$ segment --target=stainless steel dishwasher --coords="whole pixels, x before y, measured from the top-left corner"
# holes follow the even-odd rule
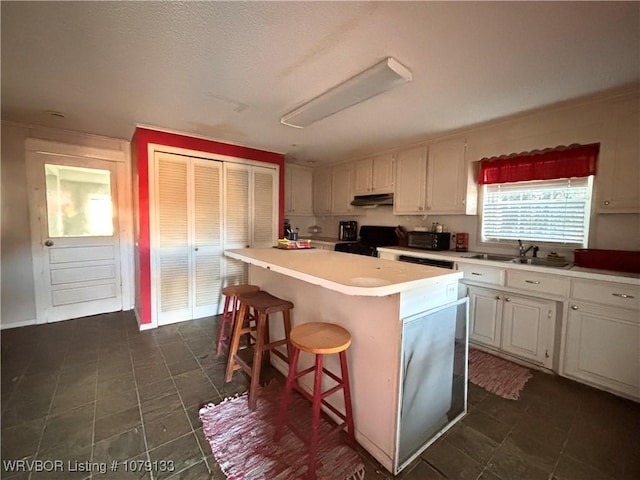
[[[400,255],[398,259],[399,261],[418,264],[437,267],[449,269],[454,269],[454,262],[452,261],[434,259],[430,258],[416,257],[408,255]]]

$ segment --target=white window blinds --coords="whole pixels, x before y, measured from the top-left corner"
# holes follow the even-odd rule
[[[524,240],[587,246],[591,201],[592,177],[495,184],[484,185],[482,236],[484,241],[515,240],[519,239]]]

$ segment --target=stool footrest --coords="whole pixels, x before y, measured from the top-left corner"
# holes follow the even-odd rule
[[[346,415],[341,412],[328,402],[324,398],[326,393],[329,392],[333,393],[343,387],[339,385],[327,391],[322,394],[321,404],[325,406],[341,419],[346,421]],[[294,382],[293,387],[297,392],[301,394],[304,398],[313,403],[313,394],[311,394],[305,390],[296,382]]]

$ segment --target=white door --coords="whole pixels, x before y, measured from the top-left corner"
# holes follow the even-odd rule
[[[160,325],[218,314],[221,285],[222,231],[222,164],[216,161],[195,159],[187,156],[157,152],[154,160],[154,202],[153,231],[154,277],[159,279],[154,285],[155,315]]]
[[[116,162],[80,157],[38,152],[28,152],[28,179],[37,316],[38,324],[122,310],[122,299],[117,199]]]
[[[225,176],[225,207],[224,211],[225,239],[225,249],[232,249],[252,247],[259,248],[268,248],[276,245],[277,239],[277,221],[278,195],[277,173],[276,169],[226,162],[224,166]],[[224,286],[247,283],[248,279],[248,270],[245,263],[225,256],[225,273]]]
[[[225,221],[225,249],[250,248],[250,210],[249,206],[250,166],[225,162],[224,166],[225,176],[225,207],[224,211]],[[224,286],[248,283],[248,270],[245,263],[225,256],[225,273]]]

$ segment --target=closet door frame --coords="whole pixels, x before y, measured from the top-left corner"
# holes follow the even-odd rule
[[[159,265],[157,261],[158,256],[155,250],[157,243],[157,195],[155,187],[157,174],[155,170],[155,156],[156,152],[168,153],[187,156],[202,160],[212,160],[246,165],[272,169],[274,173],[274,208],[273,227],[277,237],[279,217],[278,219],[280,165],[273,164],[231,156],[153,143],[149,143],[147,148],[148,156],[148,174],[149,202],[148,206],[149,212],[150,246],[152,250],[150,254],[150,275],[152,280],[150,286],[151,316],[151,322],[146,328],[158,328],[158,285],[152,279],[159,278]],[[224,190],[226,182],[223,169],[222,191],[223,201],[223,221],[222,244],[223,252],[227,244],[224,222],[224,209],[226,209],[226,196]],[[221,272],[224,279],[226,277],[225,262],[222,260]],[[222,307],[219,301],[219,314]]]

